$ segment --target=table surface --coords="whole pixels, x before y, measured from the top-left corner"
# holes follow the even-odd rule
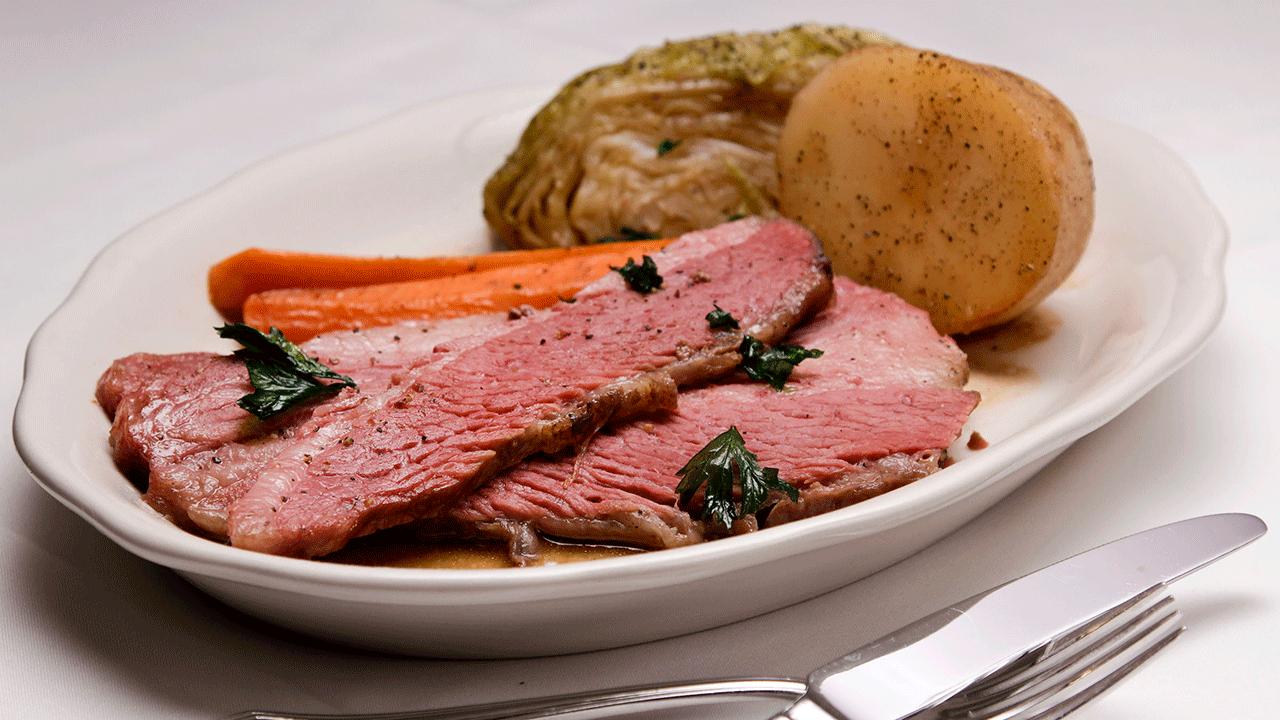
[[[1200,355],[1115,420],[1081,440],[1009,498],[947,538],[885,571],[813,600],[721,629],[636,647],[573,656],[494,662],[446,662],[351,652],[287,635],[211,601],[172,574],[123,552],[43,492],[29,477],[8,439],[0,447],[0,715],[9,717],[210,719],[254,705],[322,712],[400,709],[663,679],[730,675],[803,676],[874,627],[891,627],[965,596],[974,581],[1049,562],[1133,531],[1198,514],[1243,510],[1275,522],[1280,498],[1273,462],[1280,384],[1276,379],[1280,205],[1280,80],[1280,4],[1203,2],[1050,3],[1046,2],[626,2],[466,0],[447,2],[80,2],[0,3],[0,240],[14,262],[0,264],[0,347],[5,407],[17,401],[25,343],[100,249],[133,226],[269,155],[376,121],[399,110],[459,93],[498,86],[562,82],[584,68],[616,60],[642,45],[730,29],[772,29],[808,19],[875,28],[916,45],[1012,69],[1043,83],[1077,111],[1120,121],[1157,138],[1186,160],[1226,219],[1233,239],[1227,265],[1229,300],[1224,320]],[[1175,588],[1189,630],[1148,668],[1076,716],[1084,719],[1273,718],[1280,701],[1273,645],[1280,634],[1280,549],[1270,536]]]

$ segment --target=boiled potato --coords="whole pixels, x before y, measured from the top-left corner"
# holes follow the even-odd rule
[[[1093,221],[1094,182],[1090,154],[1075,118],[1061,102],[1038,84],[1008,71],[906,46],[869,46],[851,51],[819,73],[797,94],[783,126],[777,148],[780,212],[810,228],[822,241],[836,271],[862,283],[888,290],[929,312],[938,332],[958,335],[1002,323],[1033,307],[1065,280],[1085,249]]]

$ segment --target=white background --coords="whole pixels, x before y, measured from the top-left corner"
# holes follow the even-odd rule
[[[1200,356],[1116,420],[1082,440],[1008,500],[925,552],[841,591],[730,627],[634,648],[568,657],[491,663],[430,661],[355,653],[288,636],[210,601],[173,575],[124,553],[42,492],[30,479],[7,439],[0,451],[0,717],[121,718],[215,718],[254,705],[315,711],[391,710],[661,679],[747,674],[800,676],[861,642],[985,586],[1128,532],[1207,512],[1246,511],[1277,523],[1276,438],[1280,385],[1276,380],[1280,203],[1280,3],[1184,2],[540,2],[536,0],[428,2],[8,2],[0,3],[0,270],[0,362],[4,367],[3,407],[12,408],[20,388],[23,349],[37,326],[64,298],[95,253],[129,228],[273,153],[376,121],[398,110],[454,94],[496,86],[562,82],[587,67],[618,60],[642,44],[726,30],[770,29],[809,20],[874,28],[913,44],[1015,70],[1046,85],[1076,111],[1123,122],[1157,137],[1188,162],[1232,231],[1227,316]],[[1280,637],[1279,552],[1271,536],[1175,587],[1189,630],[1166,653],[1111,695],[1077,714],[1083,719],[1273,718],[1280,703],[1273,638]]]

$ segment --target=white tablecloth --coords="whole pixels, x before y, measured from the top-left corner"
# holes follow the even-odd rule
[[[40,321],[59,304],[95,253],[130,227],[268,155],[380,119],[409,106],[475,89],[532,83],[560,83],[584,68],[618,59],[641,45],[729,29],[770,29],[809,19],[875,28],[920,46],[1016,70],[1045,84],[1076,110],[1125,123],[1157,137],[1189,162],[1230,225],[1229,306],[1223,323],[1197,358],[1114,421],[1079,442],[1010,498],[942,542],[872,577],[814,600],[732,626],[649,645],[577,656],[498,662],[442,662],[355,653],[288,635],[222,607],[172,575],[117,548],[33,484],[8,440],[0,448],[0,717],[206,719],[255,705],[315,711],[387,710],[671,678],[745,674],[801,676],[859,643],[988,585],[1135,530],[1208,512],[1246,511],[1276,523],[1280,497],[1273,460],[1280,393],[1277,377],[1280,256],[1280,81],[1280,3],[1116,3],[604,2],[536,0],[455,0],[451,2],[77,2],[0,3],[0,235],[8,262],[0,263],[0,357],[5,373],[3,405],[11,408],[19,392],[24,346]],[[1270,536],[1176,587],[1189,630],[1168,651],[1114,693],[1079,713],[1081,719],[1274,718],[1280,703],[1274,645],[1280,634],[1280,549]]]

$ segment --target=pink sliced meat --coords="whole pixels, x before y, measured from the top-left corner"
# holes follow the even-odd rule
[[[965,356],[950,339],[937,335],[925,314],[894,296],[837,277],[835,301],[807,325],[794,332],[786,341],[825,351],[822,356],[798,364],[783,393],[743,377],[682,393],[678,410],[629,422],[596,436],[585,451],[575,457],[530,459],[483,487],[448,512],[449,521],[470,531],[507,537],[523,552],[529,552],[528,530],[559,537],[659,548],[701,541],[709,529],[676,504],[677,470],[712,438],[735,425],[763,466],[778,468],[782,479],[801,489],[800,502],[779,502],[764,523],[775,524],[845,506],[936,472],[943,451],[957,436],[979,397],[961,389],[968,377]],[[744,521],[736,531],[755,529],[754,518]]]
[[[237,406],[238,399],[253,391],[243,362],[232,356],[209,353],[155,354],[141,353],[117,360],[99,379],[95,397],[112,421],[109,440],[117,466],[146,486],[145,501],[180,526],[217,538],[226,538],[227,509],[307,423],[350,406],[359,397],[352,390],[264,423]],[[394,390],[401,377],[412,368],[436,358],[435,348],[442,342],[466,336],[479,343],[487,332],[496,332],[508,319],[505,313],[434,322],[409,322],[396,327],[326,334],[303,344],[303,350],[357,381],[363,395],[374,396]]]
[[[813,236],[789,221],[753,218],[686,235],[655,257],[665,284],[650,295],[631,290],[616,272],[589,286],[569,302],[527,316],[476,343],[465,338],[436,347],[437,358],[406,372],[395,392],[372,397],[359,394],[353,405],[305,422],[288,446],[275,456],[229,510],[228,527],[232,545],[258,551],[306,557],[328,554],[359,535],[438,513],[533,452],[553,452],[588,439],[607,421],[673,407],[676,387],[715,379],[736,367],[741,331],[711,330],[705,316],[716,304],[742,321],[742,331],[773,344],[828,301],[831,289],[830,268]]]

